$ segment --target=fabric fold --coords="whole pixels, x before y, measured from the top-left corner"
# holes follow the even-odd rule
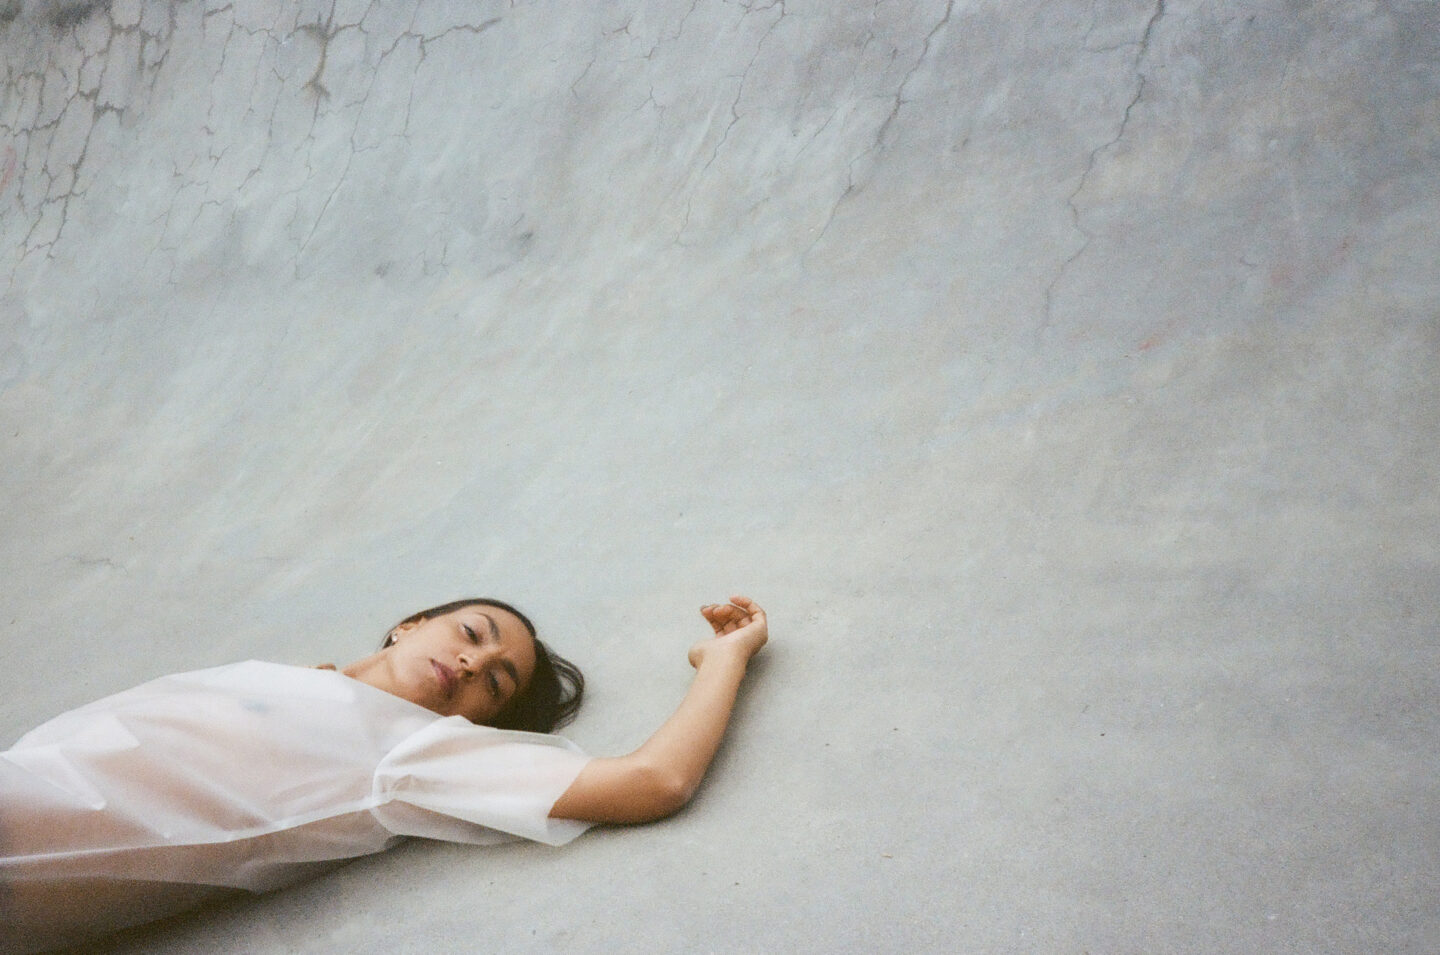
[[[559,846],[584,832],[588,824],[548,819],[549,811],[588,761],[584,753],[564,738],[477,726],[459,717],[445,717],[332,671],[250,661],[159,679],[58,716],[24,736],[0,756],[0,921],[20,937],[46,937],[47,923],[104,932],[193,905],[197,886],[258,892],[289,884],[331,864],[385,849],[407,835],[485,845],[520,837]],[[83,882],[95,905],[76,913],[70,889]]]

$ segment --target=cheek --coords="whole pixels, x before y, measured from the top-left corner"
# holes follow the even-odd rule
[[[494,715],[494,707],[486,692],[471,692],[460,702],[460,715],[464,715],[473,722],[483,722]]]

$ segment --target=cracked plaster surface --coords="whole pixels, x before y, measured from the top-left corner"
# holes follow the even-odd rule
[[[1044,306],[1045,321],[1039,329],[1042,333],[1053,317],[1053,302],[1056,288],[1062,280],[1066,271],[1083,255],[1093,236],[1083,225],[1077,199],[1081,196],[1101,154],[1113,148],[1123,139],[1133,111],[1145,92],[1146,77],[1141,68],[1149,49],[1153,33],[1165,11],[1165,0],[1156,0],[1154,9],[1137,40],[1115,47],[1103,48],[1094,52],[1105,52],[1126,46],[1133,46],[1135,52],[1131,67],[1136,77],[1134,93],[1125,106],[1113,137],[1091,150],[1073,191],[1066,200],[1075,230],[1081,234],[1082,242],[1072,255],[1067,258],[1045,289]],[[1085,47],[1089,51],[1089,35],[1087,31]]]
[[[0,678],[0,723],[12,738],[44,715],[156,675],[254,656],[304,664],[342,658],[413,606],[476,590],[514,598],[587,667],[595,696],[574,737],[595,753],[632,747],[686,678],[673,641],[709,587],[749,589],[773,605],[777,640],[701,802],[670,824],[590,834],[560,854],[415,846],[306,886],[116,941],[117,952],[451,949],[481,921],[506,950],[1089,951],[1428,951],[1436,934],[1436,667],[1440,315],[1440,26],[1434,4],[1028,0],[535,3],[354,0],[0,0],[0,571],[8,668]],[[51,681],[54,658],[90,660],[96,628],[128,651]]]

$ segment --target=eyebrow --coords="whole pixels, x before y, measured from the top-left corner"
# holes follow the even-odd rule
[[[500,664],[510,677],[517,689],[520,685],[517,669],[513,663],[507,659],[502,659]],[[498,643],[500,638],[498,626],[492,616],[482,611],[476,611],[487,621],[491,635]]]

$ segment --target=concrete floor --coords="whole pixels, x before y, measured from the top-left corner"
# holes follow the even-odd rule
[[[691,809],[659,826],[594,831],[566,849],[410,844],[312,883],[132,934],[116,952],[1433,952],[1440,948],[1440,490],[1440,6],[1433,2],[804,2],[451,3],[341,0],[0,0],[0,641],[0,745],[52,714],[159,674],[252,657],[299,663],[358,658],[404,613],[453,596],[483,592],[518,602],[591,677],[591,702],[568,735],[596,754],[638,745],[683,693],[700,604],[741,590],[769,607],[774,635],[714,772]]]

